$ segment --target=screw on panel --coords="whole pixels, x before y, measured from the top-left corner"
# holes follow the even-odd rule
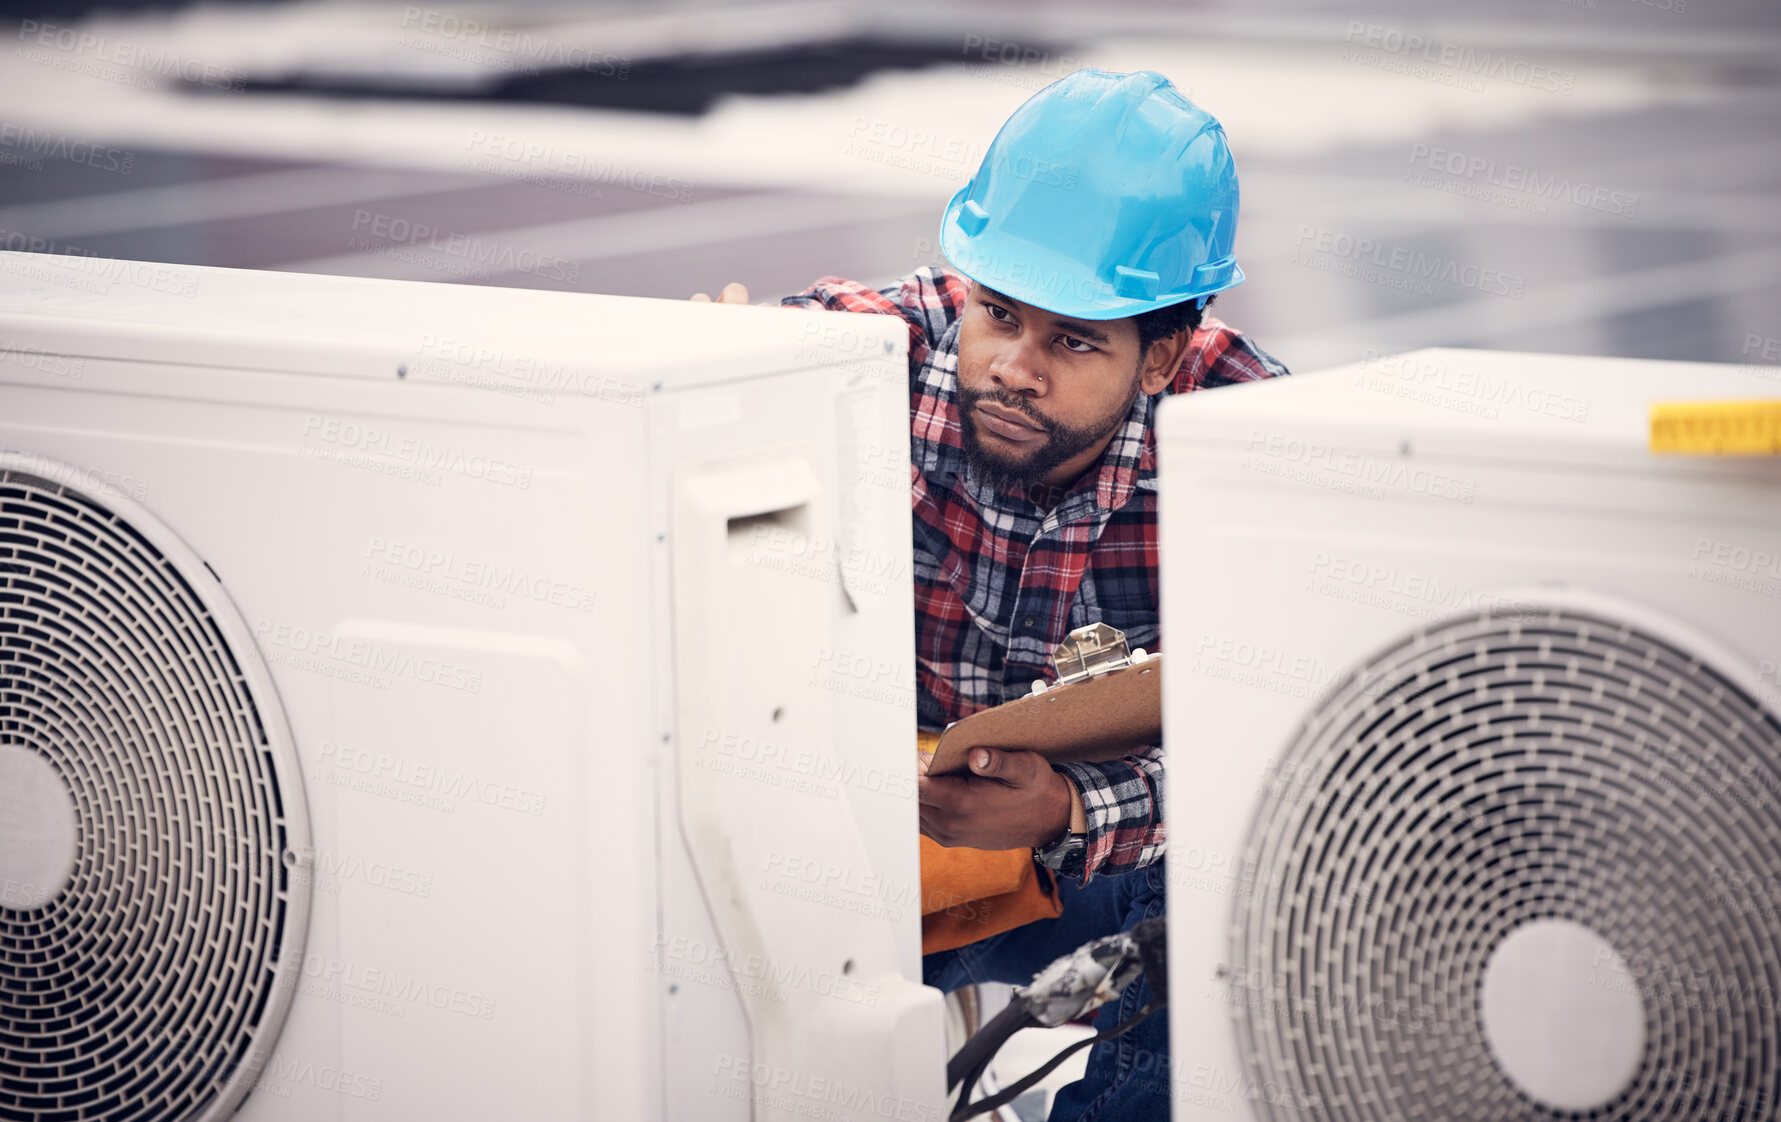
[[[888,355],[894,353],[895,349],[895,345],[893,342],[886,340],[883,344],[884,353]]]
[[[399,363],[397,367],[396,372],[398,378],[405,378],[407,371],[406,363]]]
[[[652,382],[651,387],[652,391],[658,392],[662,390],[663,386],[662,382],[660,380]]]
[[[1399,452],[1401,456],[1410,456],[1412,453],[1411,441],[1405,440],[1400,443]]]

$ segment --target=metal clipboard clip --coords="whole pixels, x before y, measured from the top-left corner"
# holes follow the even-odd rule
[[[1056,678],[1055,686],[1061,686],[1098,677],[1148,661],[1150,656],[1144,648],[1131,649],[1124,633],[1104,623],[1097,622],[1072,630],[1055,650],[1052,660]],[[1031,694],[1043,693],[1055,684],[1035,679]]]

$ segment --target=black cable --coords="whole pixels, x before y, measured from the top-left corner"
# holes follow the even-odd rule
[[[991,1096],[967,1105],[965,1101],[976,1081],[967,1084],[960,1097],[960,1104],[950,1115],[949,1122],[960,1122],[1008,1104],[1035,1085],[1076,1051],[1102,1041],[1117,1037],[1132,1029],[1165,1006],[1166,1002],[1153,1000],[1145,1006],[1131,1019],[1113,1028],[1080,1041],[1061,1051],[1048,1062],[1016,1083]]]
[[[987,1072],[994,1055],[982,1058],[967,1075],[958,1089],[958,1096],[953,1106],[953,1112],[961,1111],[969,1101],[977,1086]]]
[[[959,1088],[955,1109],[962,1108],[969,1100],[1003,1044],[1022,1028],[1037,1024],[1023,999],[1016,993],[1010,1003],[972,1037],[948,1065],[948,1091]]]
[[[1017,1030],[1039,1024],[1027,997],[1017,988],[1010,1003],[968,1040],[947,1066],[948,1092],[963,1084],[948,1122],[959,1122],[1013,1102],[1078,1050],[1124,1034],[1167,1005],[1167,921],[1161,916],[1139,921],[1127,935],[1127,953],[1136,953],[1142,974],[1151,982],[1154,997],[1132,1019],[1067,1047],[1042,1066],[1013,1085],[974,1103],[969,1099],[999,1049]],[[1087,951],[1108,940],[1097,940],[1078,951]],[[1066,961],[1060,958],[1054,967]]]
[[[1008,1004],[970,1038],[948,1064],[947,1073],[949,1092],[969,1075],[972,1081],[966,1083],[966,1095],[999,1049],[1017,1030],[1037,1024],[1025,1000],[1015,995]]]

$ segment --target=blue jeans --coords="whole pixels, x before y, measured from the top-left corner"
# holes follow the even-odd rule
[[[1165,913],[1163,861],[1122,875],[1097,877],[1084,889],[1060,882],[1063,910],[1059,917],[1037,921],[963,947],[924,957],[924,982],[948,992],[971,983],[993,981],[1024,985],[1052,961],[1101,936],[1129,929],[1141,920]],[[1049,1122],[1151,1122],[1170,1118],[1168,1012],[1164,1008],[1124,1035],[1091,1046],[1085,1077],[1061,1089],[1054,1100]],[[1115,1001],[1102,1007],[1094,1018],[1095,1031],[1105,1031],[1133,1017],[1152,998],[1148,980],[1141,977]]]

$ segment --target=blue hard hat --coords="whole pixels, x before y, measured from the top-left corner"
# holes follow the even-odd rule
[[[1063,315],[1093,320],[1121,318],[1217,293],[1244,280],[1232,253],[1240,201],[1237,173],[1220,123],[1180,94],[1165,76],[1147,70],[1126,74],[1084,68],[1045,88],[1019,107],[997,134],[973,179],[952,198],[943,217],[939,247],[961,273],[1014,299]]]

